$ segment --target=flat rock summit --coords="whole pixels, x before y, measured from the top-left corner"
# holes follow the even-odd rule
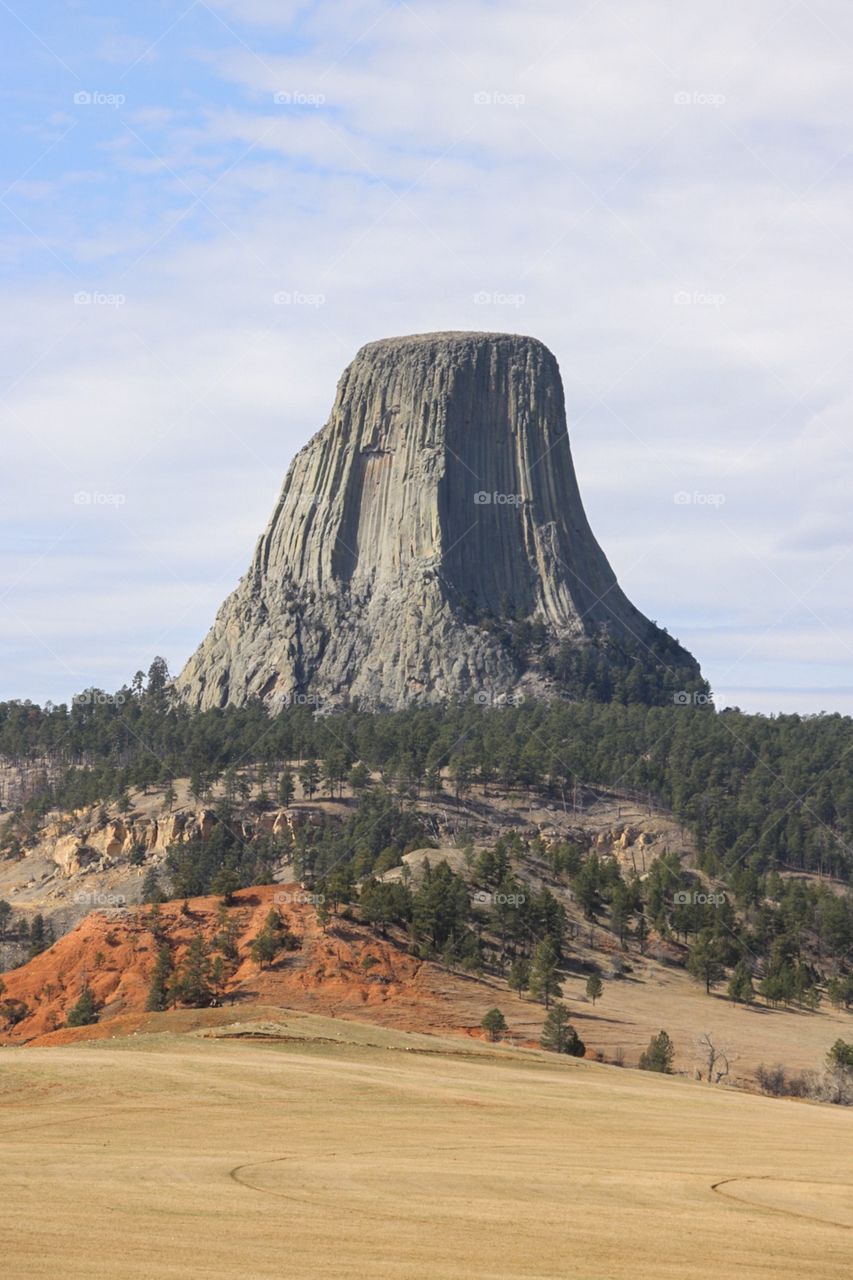
[[[178,679],[178,689],[193,706],[208,708],[260,698],[273,708],[306,701],[331,708],[354,702],[372,710],[473,698],[486,703],[524,694],[546,696],[554,684],[555,655],[589,652],[643,665],[669,663],[698,679],[696,661],[628,602],[587,522],[572,464],[561,379],[556,359],[542,343],[530,337],[499,333],[445,332],[385,339],[364,345],[341,377],[329,421],[296,456],[246,575],[221,607],[211,630]]]

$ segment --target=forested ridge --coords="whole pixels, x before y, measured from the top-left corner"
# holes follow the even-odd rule
[[[164,674],[154,665],[147,681],[110,695],[90,690],[67,706],[0,703],[0,757],[12,763],[51,761],[54,777],[27,800],[31,809],[68,808],[117,798],[130,787],[164,783],[174,776],[191,776],[208,785],[230,767],[261,764],[275,771],[288,761],[316,758],[342,777],[357,762],[399,784],[418,787],[439,768],[463,787],[476,781],[539,788],[564,797],[579,782],[642,791],[690,827],[708,870],[737,866],[761,873],[780,867],[849,879],[853,870],[853,720],[839,715],[765,717],[689,703],[660,706],[556,700],[486,708],[475,702],[458,706],[415,708],[392,714],[371,714],[350,710],[318,717],[311,706],[294,706],[271,717],[261,703],[195,713],[172,701]]]

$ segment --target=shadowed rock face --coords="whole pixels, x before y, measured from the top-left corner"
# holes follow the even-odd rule
[[[389,339],[363,346],[341,379],[330,419],[293,461],[271,520],[257,545],[251,568],[220,610],[212,629],[179,678],[179,688],[191,703],[206,708],[259,696],[276,706],[308,697],[332,706],[358,697],[364,707],[391,708],[480,694],[484,701],[531,685],[498,635],[482,627],[482,619],[501,615],[542,620],[553,642],[569,639],[580,644],[606,627],[610,636],[635,649],[652,626],[625,598],[585,518],[571,458],[561,381],[556,359],[539,341],[517,335],[450,332]]]

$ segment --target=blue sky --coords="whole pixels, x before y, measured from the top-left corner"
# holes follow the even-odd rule
[[[853,12],[839,0],[798,3],[631,0],[299,4],[288,0],[210,0],[206,3],[0,3],[5,94],[0,215],[5,301],[0,362],[0,420],[4,446],[0,516],[0,696],[62,700],[91,683],[114,688],[161,652],[178,671],[244,569],[293,454],[326,419],[339,373],[361,343],[384,335],[447,328],[511,329],[542,337],[562,364],[574,457],[591,523],[631,599],[696,652],[721,702],[756,710],[853,711],[851,592],[853,446],[849,336],[852,305]]]

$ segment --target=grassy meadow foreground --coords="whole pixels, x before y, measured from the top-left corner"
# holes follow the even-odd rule
[[[839,1280],[853,1268],[853,1112],[775,1100],[549,1055],[274,1010],[252,1023],[234,1024],[231,1010],[218,1010],[188,1035],[190,1014],[164,1014],[161,1032],[50,1048],[0,1049],[0,1194],[4,1207],[0,1243],[9,1280],[66,1278],[258,1280],[280,1276],[432,1278],[582,1277],[586,1280],[698,1280],[734,1277]]]

